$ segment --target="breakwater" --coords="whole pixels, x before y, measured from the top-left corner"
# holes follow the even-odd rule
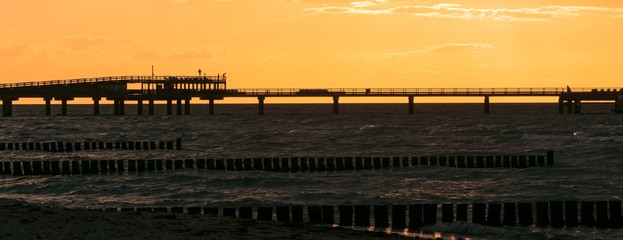
[[[210,158],[164,160],[145,159],[135,160],[68,160],[42,161],[38,160],[26,161],[0,161],[0,173],[7,175],[68,175],[114,173],[133,173],[149,171],[164,171],[180,169],[214,170],[221,171],[263,171],[286,172],[315,172],[361,170],[374,170],[394,168],[402,168],[424,166],[432,166],[462,168],[516,168],[545,167],[554,165],[554,151],[548,151],[546,155],[508,155],[486,156],[423,156],[401,157],[292,157],[216,159]]]
[[[182,150],[182,142],[181,138],[177,138],[175,142],[171,141],[117,141],[113,142],[97,141],[69,142],[60,141],[56,142],[0,142],[0,151],[34,151],[57,152],[89,151],[92,150],[174,150]]]
[[[157,207],[111,208],[101,209],[105,211],[138,212],[145,212],[149,211],[185,214],[203,214],[271,221],[279,221],[304,222],[314,224],[339,225],[341,227],[357,227],[381,229],[389,228],[399,231],[406,229],[415,230],[441,223],[466,222],[494,227],[511,226],[530,226],[542,228],[573,228],[578,226],[593,228],[623,228],[623,221],[620,200],[587,201],[567,200],[566,201],[518,202],[460,203],[444,203],[438,204],[432,203],[361,205],[294,205],[222,207],[217,206]]]

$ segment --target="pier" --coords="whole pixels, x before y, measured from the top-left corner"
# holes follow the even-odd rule
[[[614,103],[613,112],[623,113],[623,88],[592,88],[588,89],[554,88],[374,88],[284,89],[227,89],[227,78],[225,74],[216,76],[124,76],[89,78],[0,84],[0,98],[2,102],[2,115],[6,117],[13,115],[13,102],[25,98],[38,98],[44,101],[46,115],[51,115],[51,101],[61,101],[61,115],[68,115],[67,106],[69,101],[79,98],[93,99],[93,115],[100,115],[100,100],[105,99],[114,102],[113,115],[125,115],[125,103],[135,102],[137,106],[137,115],[145,114],[144,104],[147,104],[147,115],[155,115],[154,106],[157,101],[166,101],[166,114],[174,115],[174,107],[176,115],[189,115],[191,99],[208,100],[210,114],[214,114],[215,101],[227,98],[257,98],[259,115],[264,115],[266,98],[279,97],[308,97],[329,98],[333,100],[333,113],[339,114],[339,99],[347,97],[400,97],[407,98],[408,114],[414,114],[415,97],[481,97],[483,101],[483,113],[490,113],[490,97],[558,97],[559,113],[582,113],[582,103]]]

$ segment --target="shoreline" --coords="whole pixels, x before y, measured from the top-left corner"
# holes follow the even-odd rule
[[[0,208],[0,239],[100,239],[104,240],[113,239],[423,239],[418,237],[409,237],[381,232],[358,231],[350,229],[325,227],[302,223],[263,221],[205,215],[198,215],[152,212],[109,212],[98,210],[79,210],[50,207],[14,204],[2,204]]]

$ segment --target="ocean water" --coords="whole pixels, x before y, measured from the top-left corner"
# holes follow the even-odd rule
[[[126,116],[112,116],[112,106],[101,105],[101,116],[93,116],[91,105],[69,105],[69,116],[43,116],[43,106],[14,105],[14,117],[0,118],[0,142],[91,141],[152,141],[183,139],[183,150],[131,151],[85,151],[66,153],[53,153],[34,151],[0,151],[0,160],[84,160],[226,158],[364,156],[475,155],[544,154],[548,150],[555,151],[555,166],[523,169],[463,169],[431,166],[363,171],[284,173],[256,171],[236,172],[201,170],[181,170],[124,174],[109,174],[70,176],[0,176],[0,202],[22,202],[52,206],[88,208],[162,206],[227,206],[299,204],[310,205],[506,202],[619,200],[623,199],[623,116],[610,113],[611,105],[583,105],[584,114],[557,114],[557,104],[491,104],[491,114],[483,114],[482,104],[416,104],[415,115],[407,115],[407,104],[340,104],[340,114],[331,114],[332,106],[324,104],[271,105],[266,105],[265,115],[259,117],[256,105],[216,105],[216,115],[208,115],[207,105],[193,105],[189,116],[165,115],[165,107],[158,105],[154,116],[137,116],[135,106],[126,105]],[[528,227],[512,227],[492,228],[467,223],[439,224],[426,228],[426,231],[440,232],[442,237],[470,237],[474,239],[622,239],[622,230],[584,228],[555,229]],[[53,114],[61,110],[54,106]]]

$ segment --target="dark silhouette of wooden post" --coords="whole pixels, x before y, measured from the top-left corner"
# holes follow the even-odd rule
[[[343,227],[352,227],[353,225],[353,206],[349,205],[339,205],[338,207],[340,223],[338,224]]]
[[[99,101],[102,99],[98,97],[93,97],[92,99],[94,103],[93,105],[94,109],[94,115],[99,115],[100,111],[99,110]]]
[[[386,205],[375,205],[373,206],[374,212],[374,216],[375,228],[380,229],[384,229],[389,227],[388,212],[388,206]]]
[[[617,99],[616,101],[615,99],[615,105],[613,111],[616,113],[623,113],[623,95],[619,95]],[[620,92],[623,92],[623,90],[622,88]]]
[[[209,99],[209,114],[212,115],[214,114],[214,99]]]
[[[559,96],[558,105],[558,112],[561,114],[565,113],[564,112],[564,101],[562,97],[563,96]]]
[[[484,112],[485,114],[489,114],[490,110],[490,106],[488,105],[490,105],[489,96],[485,96],[484,101]]]
[[[414,114],[414,96],[408,96],[408,102],[409,100],[408,106],[409,110],[409,114],[412,115]]]
[[[406,227],[406,205],[392,205],[392,228],[396,230],[403,231]]]
[[[148,104],[149,105],[148,108],[148,114],[150,115],[154,115],[154,101],[153,99],[149,99]]]
[[[172,99],[167,99],[167,115],[172,115]]]
[[[137,100],[137,114],[139,115],[143,115],[143,101],[141,100]]]
[[[190,103],[191,99],[185,99],[185,108],[184,113],[185,115],[189,115],[190,113]]]
[[[565,223],[565,221],[563,215],[564,210],[562,201],[550,201],[549,205],[550,205],[549,213],[550,215],[550,226],[553,228],[560,228],[564,227]]]
[[[182,115],[182,99],[177,99],[176,110],[177,108],[177,115]]]
[[[122,99],[114,99],[114,115],[123,115],[125,114],[124,105],[124,100]]]
[[[118,101],[118,115],[124,115],[125,113],[125,103],[123,99],[116,100]]]
[[[565,226],[568,227],[576,227],[579,225],[578,218],[578,202],[576,201],[565,201]]]
[[[12,101],[16,99],[10,98],[4,98],[2,99],[3,113],[3,117],[8,117],[12,116]]]
[[[46,98],[48,97],[44,98],[45,104],[45,115],[47,116],[51,115],[51,102],[52,98]]]
[[[339,112],[339,96],[333,96],[333,112],[334,114],[338,114]]]
[[[113,101],[113,115],[119,115],[119,109],[118,105],[119,105],[117,100],[115,98]]]
[[[120,106],[120,115],[125,115],[125,101],[122,99],[119,100]]]
[[[61,114],[62,116],[66,116],[67,114],[67,100],[69,99],[60,99],[61,101]]]
[[[260,96],[259,98],[258,96],[258,114],[260,115],[264,115],[264,102],[265,98],[264,96]]]
[[[454,205],[452,204],[442,204],[442,222],[446,223],[450,223],[454,222]]]

